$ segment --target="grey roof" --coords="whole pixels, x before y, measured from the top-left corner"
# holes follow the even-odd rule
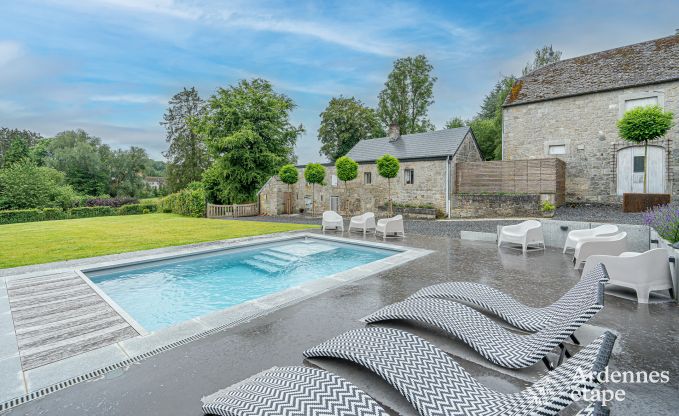
[[[387,153],[401,160],[408,159],[445,157],[449,155],[454,155],[470,130],[469,126],[457,128],[403,135],[396,141],[390,142],[388,137],[360,140],[346,155],[358,162],[374,161]]]
[[[541,67],[520,79],[505,101],[505,106],[519,105],[532,102],[641,85],[646,85],[679,79],[679,34],[667,37],[644,42],[561,61]]]

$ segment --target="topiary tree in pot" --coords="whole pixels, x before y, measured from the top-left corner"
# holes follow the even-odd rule
[[[298,171],[296,167],[292,164],[288,164],[281,167],[278,173],[279,179],[284,183],[288,184],[288,192],[292,193],[291,192],[291,186],[298,182]],[[286,200],[286,210],[286,214],[291,214],[292,208],[288,207],[288,203]]]
[[[315,214],[315,184],[323,184],[325,177],[326,171],[325,167],[320,164],[314,163],[310,163],[305,166],[304,175],[306,182],[312,184],[312,216],[316,215]]]
[[[347,156],[342,156],[336,160],[335,165],[338,179],[344,182],[345,187],[346,203],[346,213],[349,214],[348,201],[348,189],[347,182],[355,179],[358,175],[358,163],[352,159]]]
[[[388,179],[388,190],[389,212],[389,216],[393,215],[393,209],[390,188],[390,179],[395,178],[398,174],[400,166],[399,160],[395,157],[388,154],[386,154],[376,160],[378,174],[383,177]]]
[[[647,194],[648,154],[648,141],[657,139],[662,137],[673,127],[673,113],[664,111],[660,106],[649,106],[637,107],[627,111],[617,124],[620,137],[627,141],[638,144],[644,143],[644,163],[643,186],[643,193]],[[644,199],[645,203],[638,204],[638,210],[642,210],[648,208],[652,203],[653,198],[646,196]],[[627,212],[629,210],[627,201],[625,201],[624,208]]]

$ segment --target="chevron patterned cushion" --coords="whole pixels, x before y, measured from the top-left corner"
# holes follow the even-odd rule
[[[349,382],[331,373],[319,369],[304,367],[283,367],[270,369],[203,399],[203,411],[207,414],[227,416],[387,416],[389,415],[369,396]]]
[[[554,303],[546,307],[530,307],[519,302],[512,297],[494,288],[481,284],[469,282],[450,282],[431,286],[421,289],[409,298],[436,298],[464,302],[489,311],[516,327],[527,331],[534,332],[549,326],[552,319],[577,306],[583,297],[595,290],[600,282],[607,282],[609,279],[604,266],[601,264],[595,267],[558,300]]]
[[[612,333],[607,332],[585,347],[572,358],[528,388],[517,394],[504,394],[488,389],[473,378],[456,362],[449,356],[432,344],[408,332],[390,328],[369,327],[350,331],[308,350],[303,354],[307,357],[331,357],[349,360],[374,372],[393,386],[424,416],[465,415],[487,416],[494,415],[555,415],[585,392],[597,386],[596,377],[607,364],[615,337]],[[586,375],[585,379],[579,378],[580,373]]]
[[[547,329],[543,329],[533,334],[524,335],[509,331],[479,312],[465,305],[452,301],[435,298],[411,298],[385,307],[363,318],[364,322],[371,323],[389,320],[408,320],[426,324],[440,329],[461,340],[491,362],[504,367],[516,369],[528,367],[540,361],[603,308],[603,300],[604,290],[603,283],[599,283],[598,289],[582,294],[579,302],[568,309],[564,308],[560,316],[555,315]]]

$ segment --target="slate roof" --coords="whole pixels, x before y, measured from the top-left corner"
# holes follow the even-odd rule
[[[469,127],[457,128],[403,135],[394,142],[390,142],[388,137],[378,138],[359,141],[346,155],[358,162],[365,162],[374,161],[383,155],[387,153],[401,160],[409,159],[445,157],[456,153],[470,129]]]
[[[507,98],[504,107],[551,99],[635,86],[652,84],[679,79],[679,34],[667,37],[573,58],[546,65],[521,78]]]

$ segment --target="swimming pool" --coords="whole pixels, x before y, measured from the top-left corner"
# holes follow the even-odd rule
[[[306,237],[270,243],[257,244],[251,246],[122,267],[86,272],[87,277],[135,320],[148,331],[155,331],[218,310],[233,306],[299,285],[305,282],[327,276],[394,255],[401,251]]]

